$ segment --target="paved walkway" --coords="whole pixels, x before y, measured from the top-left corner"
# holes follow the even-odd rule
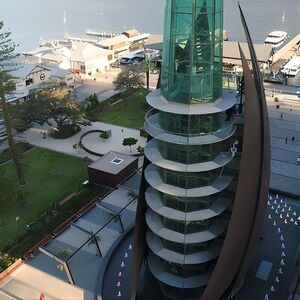
[[[291,194],[300,198],[300,166],[297,162],[297,157],[300,156],[300,103],[297,96],[282,94],[279,95],[279,102],[274,102],[270,92],[267,92],[267,97],[270,125],[271,155],[271,177],[270,188],[279,192]],[[280,109],[276,109],[276,104],[280,105]],[[296,138],[294,142],[292,142],[292,137]],[[288,139],[286,144],[285,140],[286,136]],[[282,121],[280,118],[282,113]]]
[[[300,212],[299,202],[289,198],[281,197],[277,199],[273,195],[269,202],[264,226],[262,234],[263,237],[258,246],[256,255],[250,267],[246,280],[245,286],[235,299],[238,300],[261,300],[265,299],[276,300],[281,300],[288,299],[288,290],[293,278],[295,267],[297,251],[299,244]],[[264,261],[269,263],[271,267],[270,271],[265,273],[265,278],[259,277],[261,263]]]
[[[83,140],[83,144],[88,148],[93,151],[103,155],[112,150],[113,151],[129,154],[138,154],[137,147],[139,146],[144,147],[146,143],[146,139],[139,136],[139,131],[137,130],[127,128],[99,122],[94,122],[92,126],[81,126],[82,131],[67,139],[57,140],[48,135],[44,140],[39,130],[32,128],[28,130],[22,135],[22,139],[28,141],[29,143],[39,147],[78,157],[88,157],[94,160],[98,158],[97,156],[87,153],[84,149],[74,149],[73,145],[78,143],[81,135],[90,130],[112,130],[112,135],[108,140],[104,140],[99,137],[99,133],[92,133],[86,136]],[[129,146],[122,146],[123,139],[128,137],[133,137],[139,140],[136,145],[132,147],[132,153],[130,151]],[[44,125],[43,129],[51,129]]]

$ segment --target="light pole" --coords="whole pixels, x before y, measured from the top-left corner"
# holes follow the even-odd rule
[[[18,225],[18,229],[20,233],[20,223],[19,223],[20,221],[20,217],[19,216],[15,216],[17,217],[15,218]]]

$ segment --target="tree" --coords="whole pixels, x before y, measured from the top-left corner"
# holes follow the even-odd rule
[[[123,146],[129,146],[130,148],[130,152],[132,152],[132,148],[131,147],[136,144],[138,140],[132,137],[128,137],[130,138],[124,138],[123,142],[122,143]]]
[[[4,30],[4,23],[0,20],[0,106],[3,112],[4,122],[6,129],[8,145],[11,152],[13,161],[15,166],[18,178],[20,185],[24,185],[25,181],[19,156],[17,153],[13,136],[11,122],[11,118],[9,110],[9,103],[6,102],[7,95],[15,90],[15,82],[13,77],[8,72],[17,69],[18,65],[15,60],[17,56],[14,52],[17,45],[12,41],[10,37],[11,33]]]
[[[143,63],[142,66],[142,70],[145,72],[146,76],[146,81],[147,93],[149,93],[149,88],[150,90],[149,86],[150,72],[153,72],[151,71],[155,70],[155,65],[151,59],[150,58],[146,58]]]
[[[99,100],[96,94],[95,93],[91,95],[84,100],[84,105],[86,112],[92,111],[93,110],[97,108],[99,104]]]
[[[118,89],[124,89],[127,91],[143,87],[144,85],[144,75],[142,74],[142,70],[140,67],[134,66],[128,66],[121,71],[113,82],[114,86]]]
[[[31,93],[28,100],[23,103],[16,106],[16,116],[24,123],[37,123],[41,125],[47,124],[56,128],[57,131],[64,131],[67,127],[71,126],[75,127],[77,123],[86,125],[85,115],[84,113],[76,101],[72,100],[66,87],[60,86],[48,88]]]
[[[86,117],[91,121],[96,121],[97,119],[98,113],[100,109],[102,103],[100,103],[98,98],[96,94],[95,93],[84,99],[84,100],[81,105],[83,111],[85,111]]]

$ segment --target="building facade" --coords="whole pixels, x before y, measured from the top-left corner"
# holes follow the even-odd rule
[[[159,285],[163,295],[168,299],[223,299],[239,288],[245,274],[241,274],[239,267],[245,271],[253,254],[263,216],[268,186],[268,124],[265,116],[264,95],[259,84],[260,80],[258,71],[256,84],[246,84],[253,102],[258,102],[254,111],[252,104],[243,108],[241,103],[240,115],[236,115],[237,101],[233,92],[222,90],[223,0],[166,0],[165,14],[163,60],[161,78],[161,88],[147,95],[147,102],[152,108],[146,117],[145,128],[150,137],[145,149],[146,160],[137,213],[134,238],[135,246],[132,279],[132,299],[136,298],[136,291],[139,284],[138,274],[143,260]],[[250,178],[252,188],[246,195],[243,191]],[[253,65],[257,66],[254,56],[249,45]],[[250,138],[244,141],[243,134],[247,133]],[[246,172],[247,167],[251,171],[248,179]],[[244,68],[249,67],[244,58]],[[255,156],[253,165],[249,165]],[[255,80],[248,76],[248,81]],[[240,214],[245,214],[242,220]]]

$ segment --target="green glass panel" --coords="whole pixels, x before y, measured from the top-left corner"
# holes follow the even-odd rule
[[[158,114],[159,122],[162,129],[175,134],[196,135],[215,132],[219,130],[223,124],[226,118],[224,113],[211,114],[203,115],[181,115],[164,112],[160,111]]]
[[[222,95],[222,79],[221,75],[222,67],[222,48],[223,26],[223,7],[222,0],[169,0],[167,5],[169,10],[166,14],[165,19],[163,61],[161,84],[161,90],[164,97],[169,101],[187,104],[201,102],[212,102]]]
[[[213,160],[217,156],[221,153],[221,144],[219,143],[203,145],[196,145],[190,146],[178,145],[161,141],[159,144],[159,150],[161,154],[165,159],[182,163],[187,164],[191,164],[200,163]]]

